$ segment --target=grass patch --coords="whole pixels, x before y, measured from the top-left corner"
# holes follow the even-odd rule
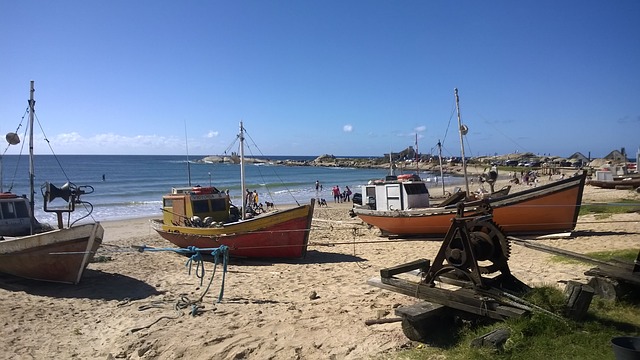
[[[94,263],[104,263],[109,262],[113,260],[110,256],[104,256],[100,255],[102,256],[96,256],[89,262]]]
[[[584,255],[597,260],[606,261],[610,261],[614,259],[619,260],[626,261],[632,263],[637,257],[638,253],[638,249],[620,249],[622,250],[617,250],[594,252],[584,254]],[[590,265],[593,264],[581,260],[560,255],[554,255],[550,260],[554,262],[567,263],[586,263]]]
[[[631,213],[636,212],[640,212],[640,202],[635,201],[626,199],[621,199],[617,201],[609,203],[600,203],[594,204],[584,203],[581,205],[579,215],[584,215],[593,214],[600,215],[603,217],[607,217],[613,214]]]
[[[631,303],[605,301],[594,297],[585,321],[577,322],[568,320],[562,321],[541,313],[536,313],[519,318],[514,318],[477,327],[462,328],[459,335],[460,341],[452,347],[445,349],[418,345],[414,348],[393,354],[385,359],[445,359],[449,360],[466,359],[579,359],[589,360],[613,359],[613,352],[610,342],[614,336],[636,336],[640,330],[640,307]],[[535,289],[525,297],[528,301],[557,314],[562,314],[565,302],[564,295],[558,288],[545,286]],[[482,348],[474,348],[470,346],[472,340],[491,331],[499,328],[508,329],[511,335],[501,350]]]

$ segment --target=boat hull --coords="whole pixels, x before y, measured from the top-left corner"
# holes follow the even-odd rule
[[[229,247],[229,254],[234,257],[257,258],[302,258],[306,255],[311,222],[313,214],[314,203],[312,200],[311,205],[305,205],[285,210],[267,213],[251,219],[227,224],[221,227],[214,227],[210,228],[166,225],[159,219],[151,220],[151,226],[162,237],[180,248],[186,248],[190,246],[201,248],[213,248],[225,245]]]
[[[488,200],[493,210],[493,219],[508,235],[543,234],[548,234],[571,231],[575,228],[580,207],[586,174],[559,181],[555,183]],[[360,219],[366,223],[379,228],[385,235],[424,236],[431,237],[444,236],[451,225],[451,219],[456,216],[456,206],[396,211],[371,210],[364,208],[354,208],[354,212]],[[472,214],[478,202],[467,203],[465,215]]]
[[[42,233],[17,238],[13,238],[0,241],[0,272],[29,279],[54,282],[77,284],[80,280],[88,264],[94,256],[103,239],[104,230],[99,223],[93,223],[62,229],[54,230]]]

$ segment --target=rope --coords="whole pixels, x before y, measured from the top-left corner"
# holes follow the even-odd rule
[[[184,254],[192,254],[190,258],[186,262],[185,266],[189,267],[188,272],[190,276],[195,261],[196,270],[195,271],[196,277],[200,278],[200,286],[202,286],[205,272],[204,263],[203,252],[209,252],[214,258],[214,267],[212,275],[206,289],[196,301],[190,301],[184,295],[178,303],[184,302],[187,306],[201,302],[204,297],[208,292],[215,276],[218,264],[222,261],[223,271],[221,287],[217,302],[220,303],[222,300],[224,292],[224,285],[226,278],[226,274],[228,270],[229,252],[229,247],[225,245],[215,248],[199,248],[194,246],[190,246],[187,248],[154,248],[144,245],[135,247],[139,252],[150,251],[169,251]]]
[[[476,289],[476,290],[494,298],[509,305],[519,308],[523,310],[533,312],[537,312],[543,314],[567,324],[566,320],[560,316],[552,312],[541,307],[516,296],[509,293],[505,291],[501,291],[496,289],[485,290],[481,289]]]
[[[181,311],[190,307],[190,315],[196,317],[202,310],[203,306],[199,305],[208,292],[214,279],[218,264],[222,261],[223,273],[220,291],[217,302],[219,303],[222,301],[229,257],[229,248],[222,244],[219,248],[213,248],[203,249],[192,246],[185,248],[174,249],[170,248],[152,248],[144,246],[139,247],[139,252],[148,251],[170,251],[180,253],[193,253],[185,265],[189,267],[189,275],[195,261],[196,265],[196,275],[200,280],[200,286],[202,286],[202,281],[205,272],[204,265],[204,260],[201,253],[204,251],[211,251],[211,254],[214,258],[214,268],[209,283],[204,291],[197,300],[192,301],[186,295],[182,295],[175,304],[174,309],[177,315],[171,316],[166,315],[160,317],[151,323],[147,325],[131,329],[130,332],[133,333],[152,326],[163,319],[176,319],[183,315]],[[164,304],[160,301],[154,301],[149,304],[139,306],[137,310],[141,311],[152,308],[163,308]]]

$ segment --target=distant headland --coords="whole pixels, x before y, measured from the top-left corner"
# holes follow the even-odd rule
[[[452,157],[440,158],[430,154],[416,154],[412,146],[400,152],[388,154],[378,157],[338,157],[328,154],[321,155],[312,160],[302,160],[284,159],[276,160],[265,158],[245,157],[245,163],[256,163],[273,164],[287,166],[309,166],[332,167],[365,168],[382,168],[387,169],[392,168],[396,170],[405,171],[419,170],[424,171],[440,171],[440,167],[445,173],[459,173],[461,169],[462,158]],[[498,166],[509,167],[519,167],[536,169],[548,167],[577,169],[584,168],[598,168],[607,164],[625,164],[630,162],[624,149],[614,150],[604,158],[592,159],[578,152],[568,157],[554,156],[550,154],[537,155],[529,152],[467,158],[467,164],[482,167]],[[239,163],[240,159],[236,152],[229,155],[214,155],[205,157],[196,162],[209,163]]]

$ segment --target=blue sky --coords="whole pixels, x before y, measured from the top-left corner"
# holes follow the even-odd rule
[[[26,109],[30,80],[36,81],[36,115],[56,154],[185,154],[198,155],[221,154],[233,141],[241,119],[255,145],[253,155],[295,155],[378,156],[414,145],[417,133],[420,153],[430,153],[441,139],[445,156],[460,155],[453,88],[459,88],[462,122],[469,127],[465,153],[472,156],[524,152],[568,156],[577,151],[597,158],[623,146],[633,158],[640,142],[640,2],[635,0],[605,1],[233,1],[0,1],[0,132],[15,131]],[[50,153],[40,142],[35,153]],[[43,139],[38,124],[35,138]],[[15,146],[6,153],[18,153]]]

